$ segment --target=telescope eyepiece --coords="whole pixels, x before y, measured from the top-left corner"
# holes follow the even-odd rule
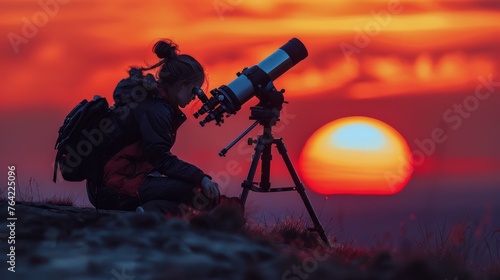
[[[203,90],[197,87],[193,87],[192,91],[190,92],[196,96],[204,103],[208,102],[208,99],[206,95],[203,91]]]

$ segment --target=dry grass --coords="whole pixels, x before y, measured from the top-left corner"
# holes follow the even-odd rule
[[[500,276],[500,229],[494,227],[491,223],[491,214],[487,211],[484,218],[479,221],[475,221],[468,219],[454,223],[450,226],[447,226],[447,221],[442,222],[436,221],[434,227],[428,226],[427,224],[417,221],[418,226],[419,238],[408,244],[407,253],[439,260],[449,260],[461,267],[465,267],[476,276],[481,278],[488,277],[493,275]]]
[[[481,223],[461,222],[448,226],[444,223],[436,222],[435,229],[417,221],[419,237],[412,240],[403,235],[399,246],[394,246],[397,242],[383,238],[386,243],[378,241],[370,248],[364,248],[353,246],[353,242],[342,243],[336,242],[334,238],[330,238],[333,246],[331,249],[324,247],[316,232],[310,230],[306,219],[290,214],[282,219],[277,219],[271,224],[261,221],[254,225],[247,225],[244,234],[250,238],[273,245],[283,244],[306,257],[319,248],[335,259],[349,266],[357,266],[362,271],[377,269],[392,271],[395,279],[406,279],[411,275],[419,275],[423,277],[414,279],[446,279],[441,277],[445,274],[448,279],[500,279],[500,229],[495,229],[489,224]]]
[[[70,193],[70,194],[63,193],[61,194],[53,195],[50,197],[44,197],[40,192],[40,186],[34,177],[30,177],[28,183],[25,187],[20,186],[19,181],[16,181],[16,185],[15,202],[23,202],[34,203],[32,202],[40,203],[44,203],[62,206],[74,206],[77,198],[75,194]],[[7,190],[2,190],[0,193],[0,201],[6,201],[8,195]]]
[[[74,202],[76,199],[76,197],[77,196],[69,194],[71,195],[53,195],[52,197],[46,198],[43,201],[43,203],[62,206],[74,206]]]

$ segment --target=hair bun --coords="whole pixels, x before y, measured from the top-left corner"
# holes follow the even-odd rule
[[[164,41],[159,41],[154,45],[153,50],[158,57],[158,58],[163,59],[171,59],[177,56],[178,52],[178,47],[175,43],[170,40],[166,40]]]

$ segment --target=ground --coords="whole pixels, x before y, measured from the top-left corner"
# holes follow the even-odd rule
[[[16,203],[15,208],[15,229],[2,227],[0,246],[3,258],[0,279],[104,279],[125,280],[160,279],[359,279],[472,279],[469,272],[449,261],[410,257],[403,258],[391,252],[377,252],[352,248],[344,244],[333,243],[330,250],[310,234],[295,233],[286,229],[286,224],[281,225],[281,229],[268,231],[248,227],[235,209],[220,209],[187,221],[179,218],[168,218],[154,214],[116,211],[98,211],[94,209],[54,205],[46,203]],[[6,254],[12,255],[9,240],[15,240],[14,263],[5,262]],[[2,221],[7,221],[7,202],[3,201],[0,205]],[[8,270],[11,264],[15,265],[15,273]],[[278,232],[283,235],[281,240],[274,238]]]

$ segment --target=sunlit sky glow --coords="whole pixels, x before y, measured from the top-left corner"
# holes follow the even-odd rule
[[[46,23],[36,26],[33,32],[26,34],[25,25],[46,11],[37,0],[0,0],[0,29],[1,39],[0,68],[2,100],[0,106],[1,127],[12,136],[3,140],[0,153],[10,162],[19,162],[27,175],[50,174],[53,157],[53,139],[64,115],[77,103],[96,94],[110,98],[117,82],[123,78],[130,65],[150,65],[159,61],[150,50],[158,39],[171,38],[180,45],[181,52],[193,55],[202,63],[207,73],[209,90],[231,82],[244,67],[255,65],[293,37],[299,38],[307,47],[309,56],[275,81],[276,88],[286,88],[287,115],[295,116],[282,124],[292,159],[296,161],[307,139],[320,127],[338,118],[356,115],[366,115],[389,124],[404,136],[412,150],[418,149],[414,141],[429,138],[435,128],[443,128],[449,137],[417,170],[420,174],[485,175],[495,177],[500,167],[500,155],[496,147],[500,134],[493,120],[498,119],[498,90],[468,118],[462,118],[463,125],[456,130],[443,120],[443,113],[474,92],[480,83],[477,77],[490,77],[499,82],[500,8],[497,0],[476,1],[472,0],[441,1],[435,0],[392,1],[378,0],[350,1],[295,0],[219,1],[163,1],[158,0],[142,1],[60,0],[58,7],[53,7]],[[242,112],[219,130],[201,129],[191,115],[176,151],[186,160],[193,161],[209,171],[225,170],[226,161],[209,157],[248,124],[247,112]],[[206,146],[187,147],[192,138],[205,140]],[[12,43],[12,34],[25,37],[25,42]],[[363,148],[352,139],[343,144]],[[191,113],[199,103],[195,103],[185,108]],[[378,138],[373,136],[371,145],[378,147]],[[340,46],[350,46],[350,54]],[[36,118],[37,124],[32,126],[32,118]]]

